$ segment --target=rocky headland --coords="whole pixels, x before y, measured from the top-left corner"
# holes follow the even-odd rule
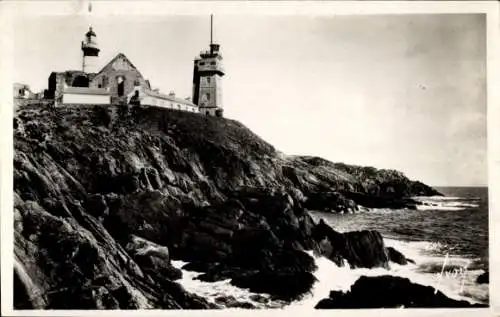
[[[308,213],[312,210],[345,213],[356,212],[361,208],[414,208],[417,203],[411,196],[440,195],[437,191],[422,183],[409,180],[401,172],[335,163],[316,157],[285,156],[237,121],[155,108],[95,106],[50,109],[26,108],[17,112],[14,121],[14,234],[15,248],[14,271],[14,306],[18,309],[123,309],[146,308],[177,309],[208,309],[221,307],[228,298],[220,298],[214,302],[188,292],[177,281],[183,273],[171,265],[172,259],[190,262],[182,269],[203,272],[198,278],[206,281],[231,280],[231,284],[284,301],[296,300],[308,292],[314,283],[315,261],[305,250],[322,255],[339,265],[348,265],[352,268],[390,267],[390,261],[402,264],[412,261],[395,249],[386,247],[378,231],[337,232],[321,220],[317,224]],[[354,296],[365,296],[364,288],[344,295],[336,294],[318,307],[352,306]],[[428,298],[428,292],[410,286],[406,290]],[[251,308],[251,306],[232,302],[233,307]],[[439,293],[441,303],[448,304]]]

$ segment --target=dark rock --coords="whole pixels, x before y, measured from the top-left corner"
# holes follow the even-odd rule
[[[255,295],[251,295],[250,298],[252,301],[264,304],[268,302],[269,300],[268,298],[259,294],[253,294]]]
[[[165,280],[158,284],[164,292],[172,297],[179,306],[183,308],[196,309],[213,309],[220,308],[214,304],[207,301],[207,300],[200,296],[186,292],[184,288],[179,284],[175,282]]]
[[[402,265],[406,265],[409,261],[403,254],[392,247],[387,247],[386,249],[389,260],[398,264]]]
[[[85,210],[91,214],[96,217],[107,217],[109,213],[109,209],[106,203],[105,197],[99,194],[96,194],[89,197]]]
[[[198,272],[204,273],[210,270],[210,268],[214,267],[217,264],[212,263],[200,262],[191,262],[182,266],[183,271],[184,270]]]
[[[117,300],[119,304],[120,309],[134,309],[138,308],[136,304],[134,303],[132,295],[130,293],[126,287],[122,286],[110,292],[112,293],[112,294]]]
[[[388,260],[389,261],[381,234],[376,231],[357,231],[342,233],[337,232],[322,220],[320,221],[313,231],[313,237],[318,241],[322,241],[322,253],[338,265],[341,265],[341,258],[346,259],[351,268],[369,268],[380,267],[389,268]]]
[[[352,200],[345,198],[341,193],[337,192],[319,192],[315,193],[311,193],[307,198],[306,202],[304,203],[304,207],[311,210],[340,213],[353,213],[358,211],[358,207],[356,203]]]
[[[15,249],[19,275],[16,300],[30,299],[31,304],[16,303],[40,309],[109,308],[210,308],[215,306],[186,291],[171,280],[179,277],[179,272],[170,265],[170,258],[191,262],[207,263],[202,278],[209,280],[231,278],[235,284],[247,285],[282,298],[293,298],[309,290],[313,282],[314,261],[303,250],[321,252],[318,242],[327,239],[330,246],[322,252],[337,263],[344,258],[354,267],[384,266],[383,243],[375,232],[342,234],[316,227],[304,206],[309,202],[335,210],[347,210],[364,200],[376,205],[392,206],[415,194],[429,194],[432,190],[423,184],[410,181],[399,172],[332,163],[315,157],[285,157],[237,121],[149,107],[122,108],[114,106],[56,108],[48,111],[38,109],[16,111],[17,132],[14,137]],[[147,240],[147,247],[127,246],[132,235]],[[320,231],[328,232],[327,237],[317,237]]]
[[[489,284],[489,272],[487,271],[478,276],[476,283],[481,284]]]
[[[237,301],[235,302],[230,303],[226,306],[229,308],[238,308],[249,309],[253,309],[257,308],[251,303],[249,302],[239,302]]]
[[[358,204],[368,208],[380,208],[403,209],[415,209],[417,204],[415,200],[405,197],[381,196],[377,194],[369,194],[358,192],[343,191],[342,194],[348,199],[352,200]]]
[[[237,300],[232,296],[220,296],[216,298],[215,297],[215,302],[228,308],[237,308],[252,309],[256,307],[252,304],[248,302],[242,302]]]
[[[269,293],[275,298],[287,301],[295,300],[299,299],[302,295],[310,290],[316,279],[312,273],[308,272],[271,272],[258,271],[235,277],[231,280],[231,284],[243,288],[248,288],[251,292],[260,293]]]
[[[360,231],[348,232],[344,234],[346,238],[346,244],[345,249],[342,255],[345,257],[353,268],[358,267],[367,267],[365,268],[381,267],[388,268],[388,258],[385,252],[385,248],[382,236],[379,232],[372,230]]]
[[[154,278],[160,278],[172,280],[180,279],[182,276],[182,271],[172,266],[170,260],[168,248],[157,244],[137,236],[131,235],[129,241],[126,245],[127,250],[142,270]]]
[[[425,286],[412,283],[409,279],[388,275],[383,276],[369,277],[364,276],[360,277],[351,287],[350,291],[346,293],[336,291],[332,291],[329,297],[320,301],[315,308],[320,309],[329,309],[336,308],[340,309],[351,308],[399,308],[397,307],[414,308],[449,307],[485,307],[484,305],[472,304],[466,301],[460,301],[449,298],[440,291],[435,293],[435,289],[430,286]]]

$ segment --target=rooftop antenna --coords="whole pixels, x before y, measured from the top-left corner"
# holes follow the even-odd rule
[[[213,14],[211,14],[210,19],[210,45],[214,44],[213,43]]]

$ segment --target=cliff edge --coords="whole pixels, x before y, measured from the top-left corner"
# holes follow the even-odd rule
[[[329,258],[340,265],[346,261],[352,267],[387,267],[390,261],[405,262],[404,256],[385,247],[381,235],[374,230],[343,234],[336,232],[324,223],[315,224],[307,211],[354,212],[361,206],[372,208],[411,208],[415,206],[412,196],[440,195],[437,191],[422,183],[411,181],[399,172],[330,162],[317,157],[285,156],[237,121],[157,108],[95,106],[46,109],[28,108],[17,112],[14,121],[14,216],[15,222],[14,299],[16,308],[86,309],[99,308],[218,308],[216,304],[186,291],[174,281],[183,273],[170,264],[171,259],[188,261],[187,269],[205,272],[199,278],[211,281],[229,278],[234,285],[269,294],[286,301],[298,298],[314,284],[314,260],[303,250],[312,250]]]

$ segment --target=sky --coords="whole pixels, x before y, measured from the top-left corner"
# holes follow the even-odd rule
[[[255,15],[232,15],[214,16],[214,40],[220,44],[226,71],[222,84],[225,116],[240,121],[283,153],[320,156],[332,161],[400,170],[410,178],[435,186],[466,186],[487,184],[486,121],[486,29],[485,16],[480,14],[442,14],[326,16],[301,15],[291,16]],[[209,16],[172,16],[120,16],[112,17],[54,16],[33,17],[17,21],[14,30],[14,81],[29,84],[35,92],[46,88],[50,72],[82,68],[80,44],[90,23],[96,33],[101,52],[100,61],[102,67],[120,52],[125,54],[153,86],[167,93],[172,90],[180,97],[190,96],[192,87],[192,69],[194,57],[207,48],[210,40]]]

